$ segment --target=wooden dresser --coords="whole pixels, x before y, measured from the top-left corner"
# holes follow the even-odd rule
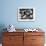
[[[5,46],[44,46],[44,40],[45,42],[44,37],[45,39],[44,35],[45,36],[44,34],[46,33],[42,32],[3,32],[3,40],[2,45]]]

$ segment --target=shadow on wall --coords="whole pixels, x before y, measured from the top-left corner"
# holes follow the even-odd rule
[[[0,24],[0,43],[2,43],[2,36],[4,35],[1,33],[6,31],[6,28],[5,30],[3,29],[7,27],[3,24]]]

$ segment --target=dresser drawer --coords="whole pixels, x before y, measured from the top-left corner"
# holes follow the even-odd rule
[[[42,36],[40,35],[44,36],[46,34],[43,32],[26,32],[25,31],[24,36],[32,36],[30,35],[35,36]]]
[[[44,46],[44,44],[30,44],[33,46]]]
[[[8,36],[23,36],[23,32],[4,32],[3,35]]]
[[[9,44],[11,43],[5,44],[7,43],[4,44],[3,42],[2,46],[23,46],[23,45],[22,41],[21,43],[17,44],[19,43],[15,43]]]
[[[35,44],[43,44],[44,42],[44,36],[32,36],[32,43]]]
[[[17,42],[19,41],[19,42],[23,41],[23,36],[4,36],[3,39],[3,43],[7,43],[5,44]]]

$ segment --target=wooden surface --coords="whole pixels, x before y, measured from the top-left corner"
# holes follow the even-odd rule
[[[44,46],[44,32],[3,32],[3,40],[2,45],[5,46]]]

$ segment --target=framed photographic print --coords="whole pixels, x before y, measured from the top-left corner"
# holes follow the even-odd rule
[[[18,10],[18,21],[35,21],[35,8],[27,7],[19,7]]]

